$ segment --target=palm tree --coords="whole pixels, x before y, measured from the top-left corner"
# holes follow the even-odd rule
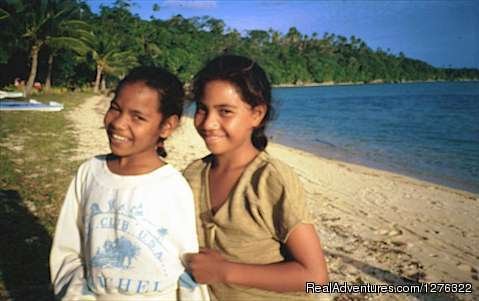
[[[94,92],[98,93],[100,89],[100,84],[103,77],[107,74],[122,77],[126,72],[129,69],[137,64],[136,56],[129,50],[123,52],[119,47],[118,42],[110,35],[102,31],[96,34],[92,44],[89,45],[92,55],[92,57],[96,64],[96,76],[94,88]]]
[[[294,45],[298,43],[299,43],[302,38],[302,36],[301,32],[298,31],[296,27],[290,27],[287,33],[286,34],[285,39],[289,42],[287,43],[292,44]]]
[[[45,43],[49,50],[48,67],[45,83],[45,90],[48,90],[51,86],[51,78],[54,56],[62,49],[70,49],[80,55],[85,55],[89,50],[87,43],[93,39],[93,35],[90,31],[90,26],[85,22],[77,20],[63,20],[58,24],[51,23],[52,34],[56,38],[48,38]]]
[[[80,42],[72,36],[69,36],[70,30],[64,30],[70,25],[74,24],[78,25],[81,21],[71,19],[78,7],[74,1],[50,0],[35,0],[31,1],[13,0],[5,4],[5,7],[0,14],[0,18],[6,18],[11,32],[23,38],[26,43],[31,60],[31,65],[28,79],[24,93],[27,98],[30,94],[37,74],[38,60],[38,56],[41,49],[46,45],[51,45],[55,47],[78,44]]]

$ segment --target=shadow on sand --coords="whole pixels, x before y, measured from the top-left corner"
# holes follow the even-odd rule
[[[382,282],[392,285],[422,285],[417,279],[413,279],[398,275],[390,271],[380,268],[371,265],[355,259],[351,257],[341,254],[325,251],[325,256],[333,258],[339,258],[344,264],[353,266],[357,269],[364,273],[377,279]],[[402,295],[413,297],[417,300],[428,301],[432,300],[437,301],[451,301],[460,300],[453,294],[446,294],[442,293],[432,294],[406,293]],[[383,294],[386,301],[388,299],[387,294]]]
[[[0,190],[0,254],[0,277],[3,281],[6,291],[0,291],[0,299],[5,300],[16,300],[20,301],[37,300],[53,300],[53,295],[51,291],[48,260],[52,239],[48,233],[38,220],[26,207],[18,192],[13,190]]]

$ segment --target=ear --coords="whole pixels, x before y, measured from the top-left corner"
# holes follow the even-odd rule
[[[262,122],[265,116],[267,109],[266,105],[262,104],[260,105],[258,105],[252,108],[253,116],[253,123],[254,127],[258,127]]]
[[[160,137],[165,139],[170,136],[173,131],[177,126],[179,122],[179,119],[177,115],[173,115],[164,120],[160,126]]]

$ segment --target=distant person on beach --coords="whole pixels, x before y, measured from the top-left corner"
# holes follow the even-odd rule
[[[304,293],[306,281],[324,285],[328,280],[328,273],[320,241],[306,207],[302,185],[292,168],[272,157],[265,151],[267,144],[265,128],[272,115],[270,84],[263,69],[255,62],[243,56],[223,55],[212,60],[195,76],[193,84],[193,96],[197,106],[193,122],[211,154],[190,164],[183,173],[193,189],[198,217],[197,223],[200,253],[188,256],[187,260],[189,268],[198,283],[208,283],[211,297],[215,300],[292,300],[315,298]]]
[[[209,300],[206,286],[197,284],[187,273],[181,259],[185,253],[198,252],[198,244],[195,223],[195,207],[190,187],[181,174],[160,158],[167,156],[162,144],[176,127],[182,114],[184,93],[182,84],[176,77],[164,69],[152,67],[140,67],[131,71],[119,84],[103,121],[110,142],[111,154],[94,157],[81,165],[68,190],[58,221],[50,257],[51,277],[56,298],[62,300]]]

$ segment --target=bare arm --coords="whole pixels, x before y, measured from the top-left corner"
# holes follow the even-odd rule
[[[305,224],[301,224],[296,226],[286,241],[286,245],[295,260],[290,261],[264,265],[235,263],[227,261],[217,251],[206,249],[195,255],[190,258],[190,268],[197,281],[201,283],[211,284],[220,282],[280,292],[295,291],[304,291],[306,281],[313,281],[319,284],[323,284],[328,282],[328,274],[324,257],[320,242],[313,225]]]

